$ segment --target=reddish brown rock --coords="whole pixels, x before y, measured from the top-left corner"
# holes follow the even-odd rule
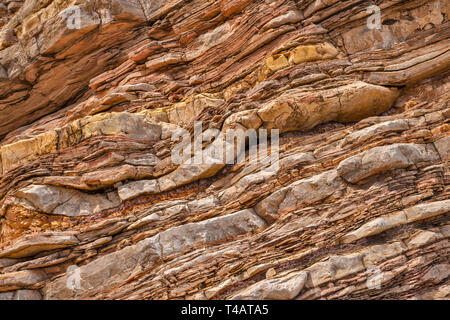
[[[449,121],[450,75],[449,34],[449,0],[378,1],[381,10],[380,25],[374,27],[365,1],[247,1],[183,1],[89,0],[76,3],[72,1],[2,0],[0,8],[0,299],[445,299],[449,299]],[[193,152],[179,141],[199,147],[205,156],[200,162],[188,161]],[[254,139],[254,130],[269,130],[270,143]],[[234,134],[238,129],[248,137],[233,143],[226,140]],[[204,140],[193,139],[198,130],[201,121]],[[181,162],[173,158],[173,153],[182,153]]]

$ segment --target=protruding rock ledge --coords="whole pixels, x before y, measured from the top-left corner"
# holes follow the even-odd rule
[[[283,210],[295,210],[296,207],[302,204],[310,204],[322,200],[336,192],[345,188],[345,184],[334,169],[315,176],[297,181],[273,193],[268,197],[260,202],[255,207],[255,212],[269,223],[275,221]]]
[[[171,255],[204,245],[217,243],[258,229],[266,226],[266,223],[251,209],[247,209],[235,213],[220,217],[214,218],[196,223],[190,223],[164,231],[160,235],[160,241],[165,259]]]
[[[405,144],[395,144],[386,146],[376,147],[362,153],[343,160],[337,168],[338,174],[351,183],[357,183],[366,178],[383,172],[407,167],[420,162],[431,161],[438,161],[439,157],[431,145]]]
[[[300,293],[304,286],[308,277],[308,273],[304,271],[299,271],[280,278],[265,280],[261,281],[230,298],[234,300],[289,300],[295,298]]]
[[[42,300],[42,296],[40,292],[37,290],[33,290],[23,289],[21,290],[9,291],[0,293],[0,300]]]
[[[71,275],[68,274],[48,284],[44,289],[46,299],[68,299],[83,296],[88,293],[92,294],[92,290],[101,290],[122,282],[132,275],[132,273],[145,268],[150,268],[163,259],[169,259],[174,255],[204,245],[210,245],[231,239],[266,226],[265,222],[250,209],[240,211],[226,216],[214,218],[196,223],[190,223],[164,231],[156,236],[142,240],[134,245],[104,256],[92,262],[80,267],[81,290],[72,290],[65,285]]]
[[[126,112],[119,113],[109,113],[86,117],[80,120],[72,122],[62,127],[38,135],[32,138],[5,145],[0,148],[3,171],[5,173],[21,165],[28,163],[41,157],[55,152],[61,148],[74,145],[92,137],[104,135],[107,136],[124,136],[131,139],[148,143],[159,141],[161,137],[162,131],[161,125],[147,119],[146,114],[134,114]]]
[[[375,235],[398,226],[420,220],[422,220],[450,212],[450,200],[443,200],[445,201],[440,201],[429,203],[420,204],[392,214],[387,216],[381,217],[368,222],[356,230],[349,233],[342,237],[340,241],[343,243],[350,243],[363,238]]]
[[[125,201],[133,198],[139,195],[144,194],[155,194],[160,192],[159,186],[156,180],[142,180],[140,181],[132,182],[122,186],[118,187],[118,194],[121,201]]]

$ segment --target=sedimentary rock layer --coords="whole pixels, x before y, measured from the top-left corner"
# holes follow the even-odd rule
[[[449,151],[450,0],[329,1],[195,0],[150,1],[1,0],[0,9],[0,299],[446,299],[450,298]],[[371,4],[380,8],[380,24],[373,27],[376,11],[367,10]],[[202,151],[199,163],[191,148],[185,150],[181,140]],[[234,141],[233,133],[240,131],[248,138]],[[261,134],[251,146],[253,132]]]

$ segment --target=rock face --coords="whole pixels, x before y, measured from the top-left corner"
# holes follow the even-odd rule
[[[47,0],[1,0],[0,9],[0,299],[450,299],[450,168],[450,81],[450,0],[379,1],[380,20],[364,1],[229,0],[225,1]],[[234,135],[237,131],[246,136],[242,139]]]

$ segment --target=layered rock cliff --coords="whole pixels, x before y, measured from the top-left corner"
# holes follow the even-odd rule
[[[347,0],[151,0],[1,0],[0,11],[0,299],[448,299],[450,295],[450,230],[449,109],[450,85],[450,0],[369,1]],[[249,161],[176,162],[173,155],[182,132],[196,133],[196,123],[202,123],[202,130],[215,129],[216,137],[199,143],[205,154],[218,150],[219,141],[234,129],[246,133],[279,130],[279,141],[271,140],[265,154],[263,139],[258,139],[259,160],[276,154],[276,161],[250,161],[254,151],[249,144],[225,145],[225,151]]]

